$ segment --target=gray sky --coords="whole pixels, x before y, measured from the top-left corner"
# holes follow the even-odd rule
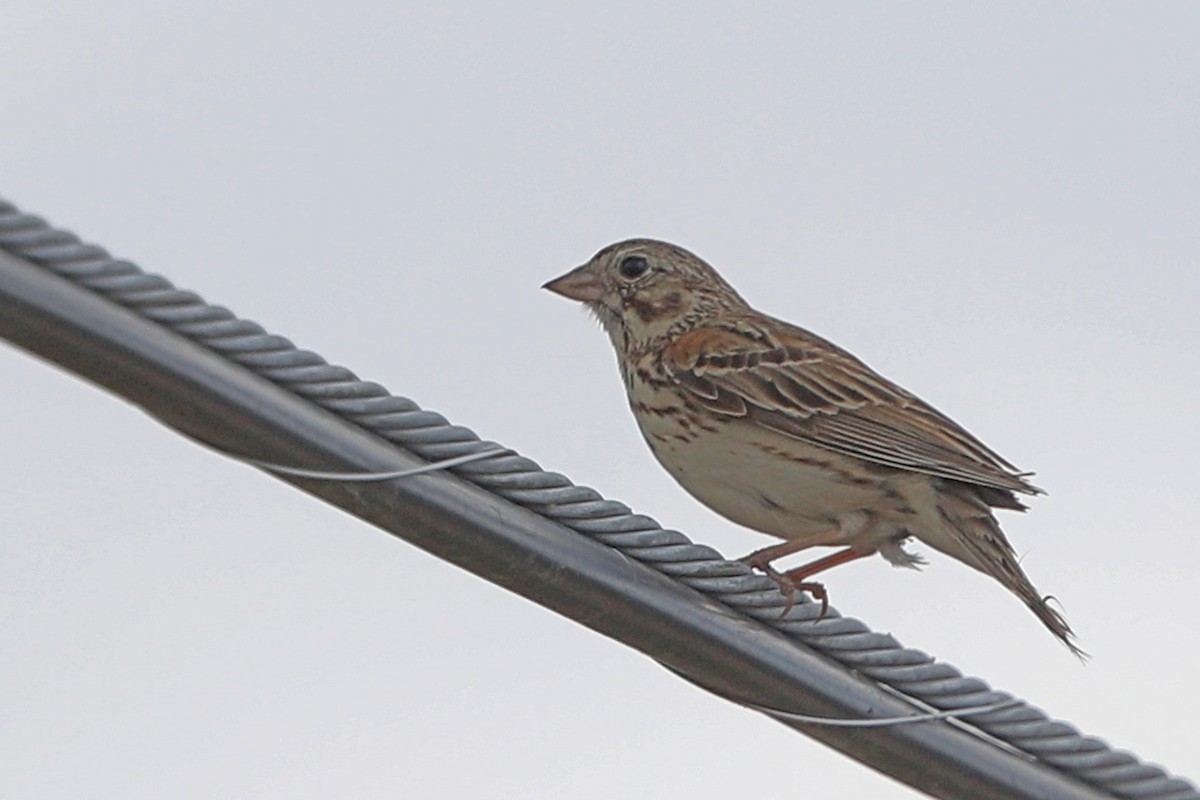
[[[562,4],[361,3],[349,11],[313,3],[8,2],[0,32],[0,195],[527,455],[734,556],[769,542],[699,507],[655,464],[633,426],[607,339],[583,313],[537,287],[613,240],[642,234],[675,241],[709,259],[753,304],[831,338],[963,423],[1051,491],[1027,514],[1002,519],[1038,588],[1059,598],[1094,661],[1082,668],[1017,601],[992,582],[935,553],[921,575],[869,558],[827,576],[836,607],[1152,761],[1200,778],[1193,736],[1180,735],[1199,712],[1196,566],[1200,260],[1200,8],[1193,4],[844,4],[608,3],[603,10]],[[131,407],[8,347],[0,348],[0,435],[7,460],[0,545],[0,735],[8,795],[25,798],[723,797],[786,782],[813,798],[911,798],[914,793],[758,715],[703,694],[641,656],[174,435]]]

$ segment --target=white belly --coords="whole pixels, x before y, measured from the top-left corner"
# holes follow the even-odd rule
[[[666,417],[640,416],[642,432],[658,460],[687,491],[711,509],[744,526],[786,539],[808,540],[811,545],[864,545],[872,548],[915,523],[925,503],[934,499],[928,479],[918,474],[888,473],[863,467],[862,462],[737,421],[723,429],[720,435],[698,430],[694,437],[680,437],[677,425]]]

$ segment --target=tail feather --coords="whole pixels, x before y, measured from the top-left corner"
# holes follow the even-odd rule
[[[1074,633],[1062,614],[1047,603],[1052,597],[1040,595],[1021,567],[1015,552],[1000,528],[987,503],[971,486],[963,484],[947,485],[939,493],[939,511],[947,529],[947,536],[928,542],[933,546],[991,576],[1020,598],[1051,632],[1081,660],[1086,660],[1088,654],[1077,646]]]

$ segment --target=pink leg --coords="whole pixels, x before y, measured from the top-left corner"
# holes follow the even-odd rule
[[[874,550],[858,551],[850,547],[819,559],[803,566],[783,573],[780,577],[798,589],[802,588],[809,592],[815,599],[819,599],[823,605],[817,621],[821,620],[828,611],[828,594],[822,582],[808,581],[806,579],[820,572],[874,554]]]
[[[853,548],[847,548],[795,569],[782,573],[770,566],[773,561],[812,546],[804,541],[790,540],[754,551],[740,560],[752,567],[758,569],[775,581],[788,601],[780,615],[784,617],[794,604],[796,591],[808,591],[822,606],[818,621],[824,617],[828,609],[828,593],[823,583],[805,580],[820,572],[872,554],[875,550],[857,551]]]
[[[823,598],[824,588],[820,583],[795,583],[771,566],[771,562],[811,546],[802,540],[785,540],[784,542],[759,549],[739,559],[753,569],[758,569],[775,582],[787,601],[779,617],[784,617],[793,607],[797,591],[804,590],[810,591],[814,598]],[[823,603],[827,604],[827,600],[823,599]],[[825,605],[821,613],[824,615]]]
[[[780,543],[756,550],[738,560],[752,567],[769,573],[771,562],[812,546],[812,545],[802,540],[786,540]]]
[[[801,540],[785,540],[784,542],[757,550],[739,559],[754,569],[758,569],[775,582],[787,601],[780,614],[781,618],[787,614],[794,605],[796,593],[800,591],[808,591],[814,598],[822,601],[822,610],[819,619],[825,615],[828,605],[828,601],[824,586],[817,582],[794,581],[771,566],[771,562],[812,546],[808,542]]]
[[[850,547],[819,559],[803,566],[786,572],[784,576],[792,580],[802,580],[823,571],[873,554],[875,550],[858,551]]]

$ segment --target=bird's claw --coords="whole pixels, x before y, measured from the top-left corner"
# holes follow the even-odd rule
[[[820,601],[821,609],[816,621],[818,622],[825,618],[829,609],[828,593],[824,584],[814,581],[794,581],[788,574],[780,572],[772,567],[769,562],[761,562],[752,555],[741,560],[753,569],[757,569],[777,584],[781,592],[786,597],[786,602],[778,618],[783,619],[794,608],[797,591],[807,591],[816,600]]]

